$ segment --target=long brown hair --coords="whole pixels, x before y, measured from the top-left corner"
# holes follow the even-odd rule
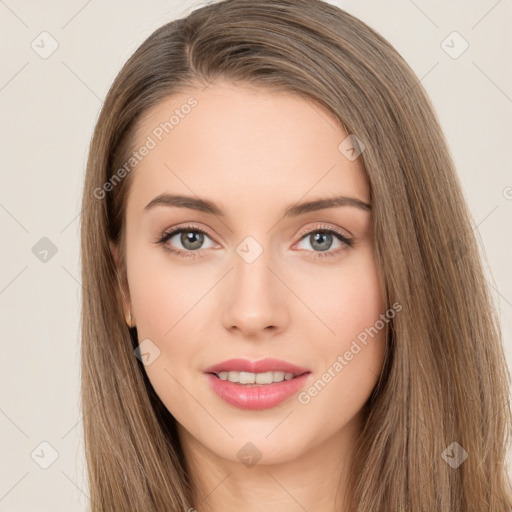
[[[441,127],[424,88],[404,60],[385,39],[361,21],[341,9],[319,0],[226,0],[205,6],[156,30],[127,61],[110,88],[92,138],[86,174],[81,217],[82,308],[82,400],[85,447],[92,512],[121,511],[185,511],[194,506],[194,480],[185,463],[174,419],[155,393],[134,350],[139,343],[136,330],[127,328],[119,290],[126,290],[124,239],[126,199],[134,171],[118,172],[133,152],[134,133],[143,113],[166,97],[220,79],[298,94],[329,109],[347,133],[354,134],[366,146],[361,156],[370,186],[376,263],[388,306],[398,300],[404,309],[390,322],[385,363],[378,383],[365,406],[365,421],[352,460],[346,510],[362,512],[408,511],[510,512],[512,501],[505,461],[510,439],[509,374],[504,355],[497,314],[486,284],[471,219]],[[121,256],[118,268],[110,251],[109,240],[119,245]],[[468,457],[455,468],[449,459],[465,453]]]

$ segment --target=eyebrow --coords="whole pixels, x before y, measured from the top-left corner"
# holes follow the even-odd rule
[[[323,198],[305,202],[291,204],[285,209],[283,217],[295,217],[307,213],[329,208],[344,206],[352,207],[367,211],[371,211],[371,205],[359,199],[345,196],[338,196],[331,198]],[[196,197],[164,193],[156,197],[145,206],[144,210],[147,211],[157,206],[178,207],[187,208],[222,217],[226,216],[225,212],[214,202]]]

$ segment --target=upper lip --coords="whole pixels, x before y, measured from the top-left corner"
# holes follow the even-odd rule
[[[310,372],[310,370],[284,361],[272,358],[267,358],[257,361],[252,361],[245,359],[230,359],[214,365],[205,369],[205,373],[213,373],[217,374],[224,371],[240,371],[254,373],[263,373],[273,371],[273,372],[282,371],[286,373],[291,373],[296,376]]]

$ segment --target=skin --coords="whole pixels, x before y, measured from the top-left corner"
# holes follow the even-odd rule
[[[262,411],[242,410],[223,401],[212,391],[203,372],[206,367],[231,358],[260,359],[273,356],[311,370],[306,390],[348,350],[358,334],[374,324],[385,311],[374,256],[371,212],[348,206],[334,207],[283,220],[283,210],[294,202],[345,195],[369,202],[369,188],[360,157],[351,162],[337,147],[348,136],[324,107],[294,95],[217,81],[206,88],[174,95],[147,112],[137,130],[137,147],[141,146],[154,128],[193,95],[199,103],[136,167],[127,201],[127,272],[129,291],[124,304],[138,330],[139,341],[149,339],[161,352],[145,369],[156,392],[177,421],[182,448],[196,480],[196,501],[190,505],[199,511],[254,510],[340,510],[350,452],[361,427],[361,409],[375,387],[385,356],[385,333],[383,328],[308,404],[301,404],[296,394],[278,406]],[[208,232],[198,250],[204,257],[188,258],[166,251],[163,244],[154,243],[167,231],[190,222]],[[161,192],[190,195],[213,201],[225,210],[226,218],[181,207],[158,206],[144,212],[144,207]],[[328,251],[321,251],[308,233],[322,227],[339,229],[355,242],[352,248],[335,238],[323,242]],[[249,264],[235,250],[247,236],[252,236],[264,251]],[[261,452],[261,459],[251,468],[242,463],[236,454],[249,441]],[[166,242],[167,247],[193,252],[180,243],[180,233]],[[332,257],[317,257],[331,251]]]

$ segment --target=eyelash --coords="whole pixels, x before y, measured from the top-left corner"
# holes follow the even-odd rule
[[[172,249],[164,244],[175,235],[184,232],[199,232],[211,238],[205,230],[197,226],[191,225],[185,225],[168,232],[164,232],[160,239],[155,243],[162,244],[165,250],[183,257],[204,257],[200,250],[190,251],[184,251],[180,249]],[[325,226],[321,226],[301,234],[299,242],[313,233],[334,234],[337,239],[344,243],[347,247],[351,248],[354,244],[353,240],[334,228]],[[336,251],[327,251],[323,252],[315,251],[315,258],[322,258],[335,256],[343,249],[339,249]]]

